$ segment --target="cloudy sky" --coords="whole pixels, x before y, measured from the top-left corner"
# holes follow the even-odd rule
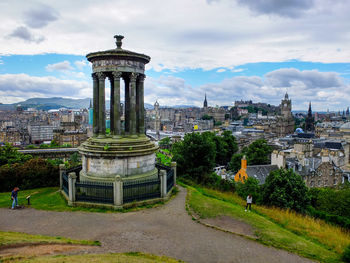
[[[223,105],[233,105],[235,100],[250,99],[277,105],[287,91],[292,100],[294,110],[306,110],[310,100],[314,110],[342,110],[350,105],[350,1],[346,0],[168,0],[117,0],[73,0],[47,0],[43,1],[1,0],[0,5],[0,103],[18,102],[31,97],[60,97],[83,98],[92,97],[91,68],[85,57],[86,53],[115,48],[113,36],[118,33],[124,35],[123,48],[146,54],[152,58],[147,67],[145,102],[153,104],[157,99],[161,105],[202,105],[205,92],[210,106]]]

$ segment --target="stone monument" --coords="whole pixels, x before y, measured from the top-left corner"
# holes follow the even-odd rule
[[[127,180],[157,177],[157,171],[155,164],[155,153],[158,148],[145,134],[144,115],[145,115],[144,104],[144,92],[145,66],[150,60],[149,56],[122,49],[122,42],[123,36],[117,35],[115,37],[117,47],[114,49],[89,53],[86,57],[92,63],[93,95],[93,136],[90,138],[79,147],[79,152],[82,156],[82,169],[80,173],[80,181],[90,181],[113,182],[118,174],[123,180]],[[105,82],[107,78],[110,82],[111,91],[110,102],[110,134],[106,134],[105,89]],[[124,112],[125,118],[124,125],[121,124],[121,103],[120,92],[122,79],[125,87]]]

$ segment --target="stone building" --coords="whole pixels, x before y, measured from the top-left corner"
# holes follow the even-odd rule
[[[281,102],[281,115],[277,117],[276,124],[270,128],[273,130],[271,131],[277,134],[277,136],[285,136],[294,132],[294,123],[295,125],[294,119],[291,112],[292,108],[292,103],[288,96],[287,92],[284,98]]]
[[[308,113],[306,118],[305,121],[305,131],[308,132],[314,132],[315,129],[314,124],[314,119],[312,115],[311,105],[311,101],[309,104],[309,106]]]
[[[349,179],[350,170],[348,166],[349,162],[349,144],[338,141],[323,141],[314,143],[310,140],[309,142],[293,144],[295,148],[281,151],[274,150],[271,155],[271,164],[277,165],[280,168],[293,169],[298,174],[302,176],[305,182],[308,187],[332,187],[344,182]]]
[[[234,177],[235,182],[240,182],[244,183],[248,178],[249,177],[259,180],[259,184],[264,184],[267,177],[272,171],[278,170],[278,166],[276,165],[247,165],[247,161],[245,157],[245,155],[241,161],[241,167]]]

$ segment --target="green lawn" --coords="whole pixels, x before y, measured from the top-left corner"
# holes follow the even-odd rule
[[[81,255],[75,255],[71,256],[65,255],[47,256],[26,258],[22,258],[9,261],[9,262],[34,263],[60,263],[64,262],[75,263],[107,263],[111,262],[120,263],[174,263],[183,262],[163,256],[159,256],[141,253],[135,252],[131,252],[129,253],[107,254],[101,254],[95,255],[91,254]]]
[[[30,207],[41,210],[66,211],[76,211],[99,212],[127,212],[139,210],[147,208],[152,208],[164,204],[163,200],[154,204],[140,205],[132,207],[125,209],[118,210],[114,210],[106,208],[99,208],[77,207],[72,207],[67,205],[67,201],[61,194],[57,187],[49,187],[45,188],[40,188],[28,190],[18,191],[18,201],[19,205],[27,205],[26,197],[31,194],[30,203],[31,203]],[[12,200],[10,199],[11,193],[9,192],[0,193],[0,207],[6,207],[10,208],[12,204]],[[175,196],[178,190],[175,186],[172,191],[172,196],[169,200]]]
[[[67,201],[62,197],[57,187],[49,187],[45,188],[40,188],[28,190],[18,191],[18,201],[19,205],[26,205],[27,203],[26,197],[31,194],[31,198],[30,200],[32,209],[33,208],[44,210],[65,211],[80,211],[103,212],[111,211],[107,209],[97,208],[72,207],[67,205]],[[0,193],[0,207],[10,207],[12,203],[10,199],[11,192],[5,193]]]
[[[75,240],[74,240],[62,237],[54,237],[39,235],[32,235],[24,233],[12,232],[6,232],[0,231],[0,249],[2,247],[1,246],[5,246],[17,244],[30,243],[59,243],[70,244],[91,245],[100,245],[100,241]]]
[[[314,259],[323,262],[340,262],[340,257],[335,251],[323,244],[321,244],[310,238],[306,235],[303,236],[295,233],[274,222],[266,216],[257,213],[253,211],[250,213],[245,212],[241,202],[236,202],[234,197],[225,199],[221,193],[203,188],[197,187],[187,187],[188,191],[188,196],[187,200],[188,204],[193,211],[202,218],[212,218],[223,215],[232,217],[232,218],[240,220],[249,224],[255,229],[255,233],[258,237],[258,241],[264,244],[289,251],[311,259]]]

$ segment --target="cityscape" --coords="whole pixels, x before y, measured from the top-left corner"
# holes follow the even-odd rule
[[[350,77],[349,18],[350,4],[345,1],[311,0],[305,1],[249,0],[142,1],[103,1],[99,3],[79,1],[57,3],[31,0],[24,3],[17,1],[4,1],[0,4],[3,21],[0,32],[0,239],[0,262],[315,262],[350,262]]]

